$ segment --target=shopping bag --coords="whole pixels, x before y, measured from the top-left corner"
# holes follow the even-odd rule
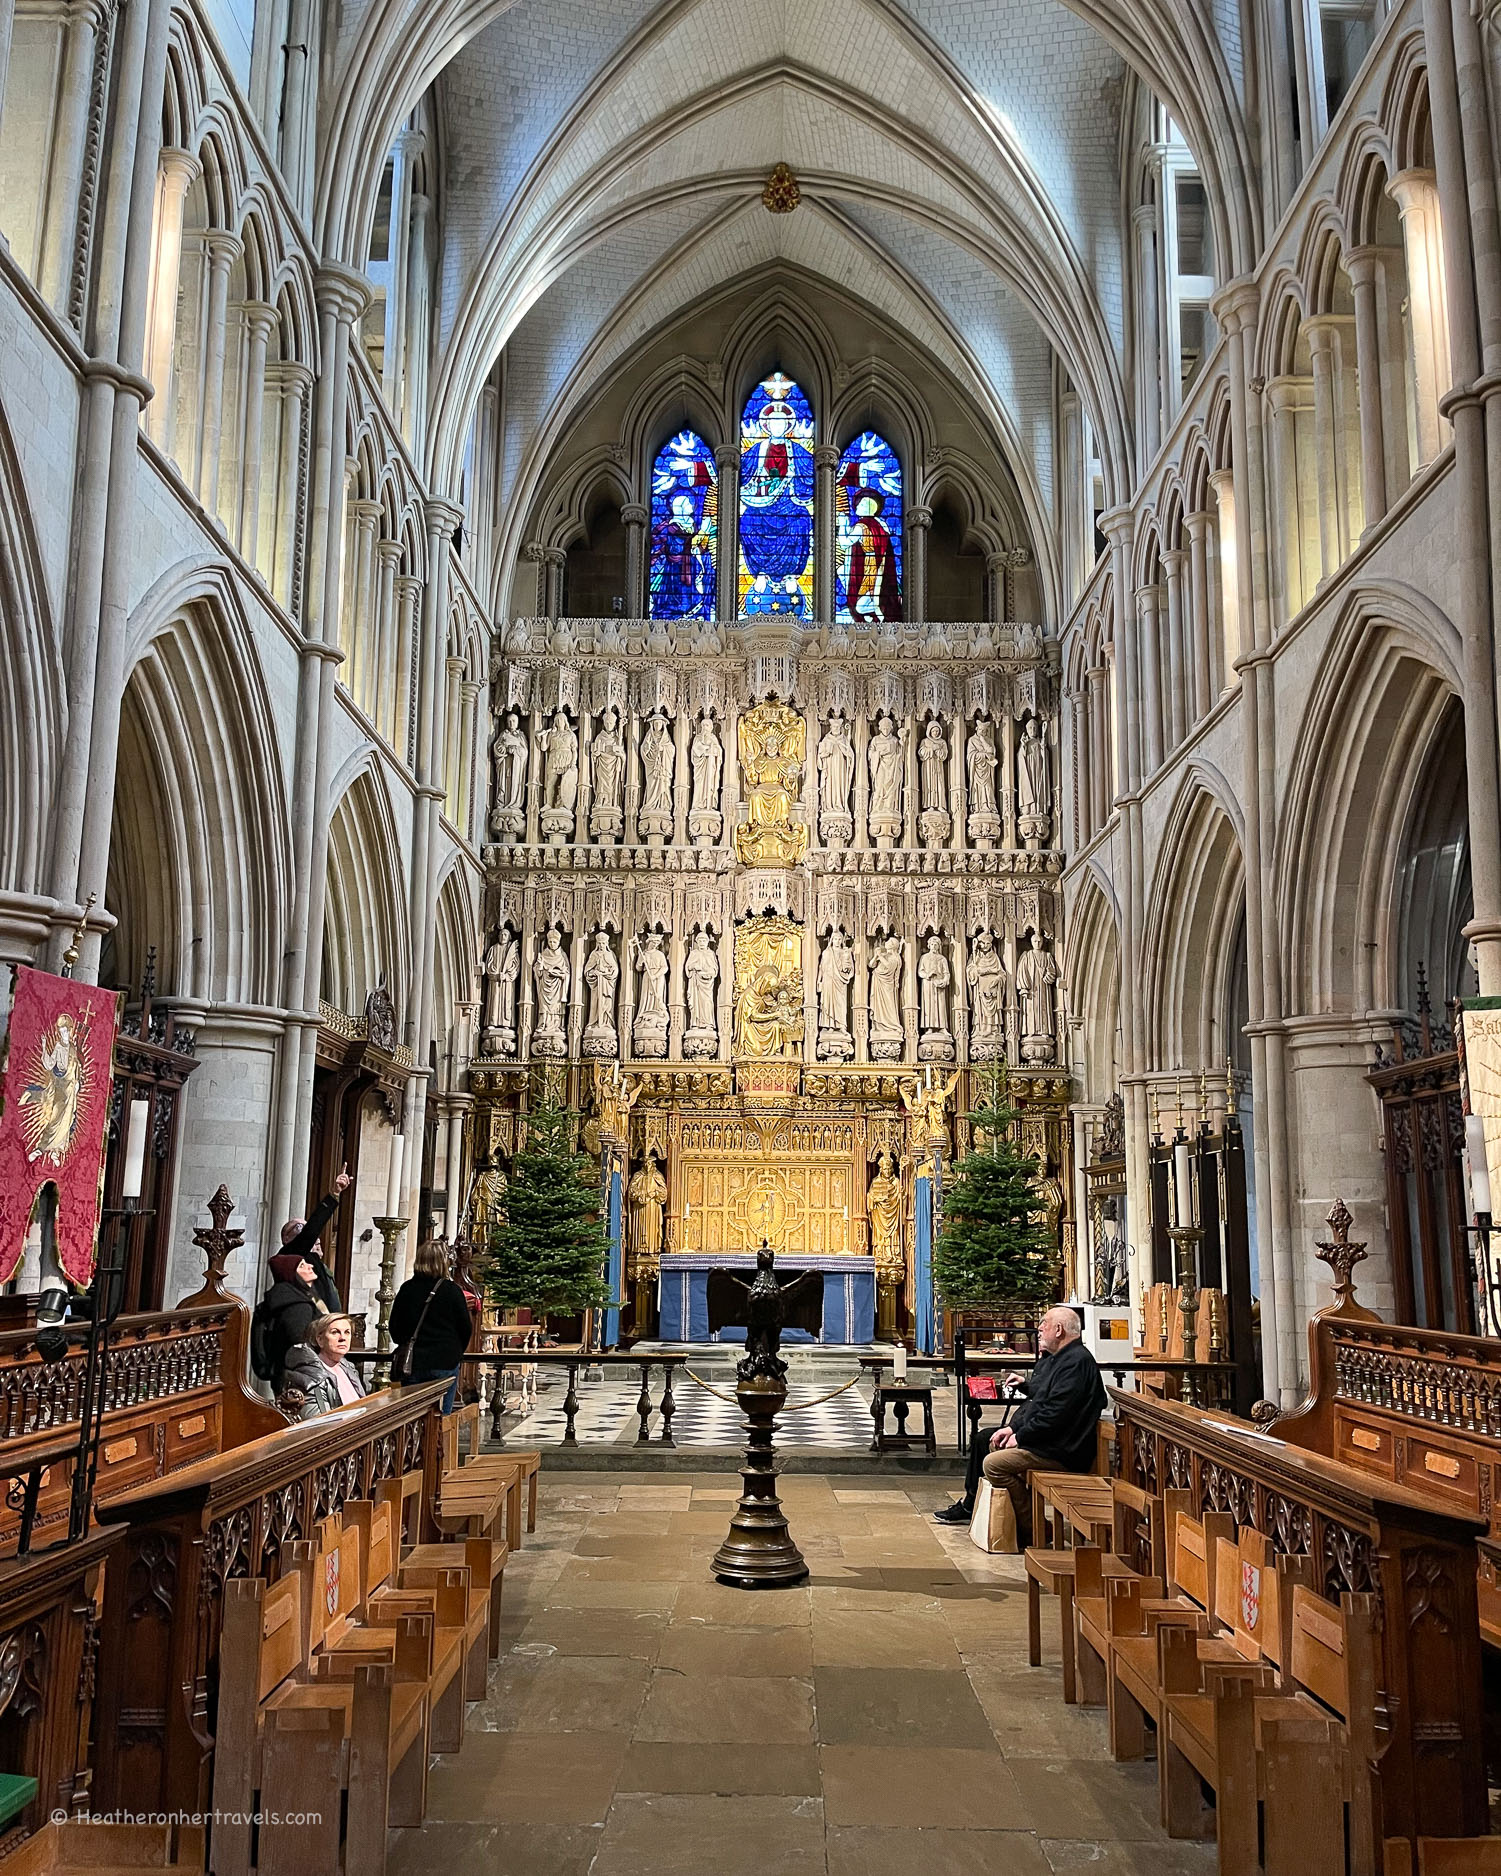
[[[1019,1549],[1014,1506],[1009,1491],[995,1487],[983,1476],[977,1489],[975,1506],[970,1525],[970,1538],[976,1547],[989,1554],[1017,1554]]]

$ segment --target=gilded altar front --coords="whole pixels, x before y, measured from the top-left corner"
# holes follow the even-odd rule
[[[722,1112],[713,1116],[677,1116],[669,1127],[671,1178],[669,1209],[673,1251],[700,1253],[753,1253],[765,1239],[782,1255],[864,1255],[868,1250],[864,1203],[867,1132],[864,1116],[840,1118],[735,1115]]]

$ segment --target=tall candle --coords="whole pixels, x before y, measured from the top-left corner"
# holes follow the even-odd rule
[[[403,1163],[404,1157],[404,1136],[396,1134],[392,1138],[388,1175],[385,1215],[393,1218],[401,1215]]]
[[[1492,1205],[1484,1122],[1482,1117],[1473,1113],[1465,1116],[1465,1141],[1470,1167],[1470,1189],[1473,1213],[1477,1216],[1492,1216]]]
[[[1174,1184],[1175,1224],[1180,1227],[1187,1227],[1192,1221],[1191,1171],[1189,1143],[1186,1137],[1179,1137],[1174,1143]]]
[[[904,1344],[898,1344],[895,1349],[893,1364],[893,1381],[898,1385],[905,1383],[907,1375],[907,1364],[908,1352]]]
[[[130,1103],[124,1170],[121,1188],[122,1197],[129,1199],[139,1198],[143,1189],[146,1137],[150,1105],[148,1099],[138,1098]]]

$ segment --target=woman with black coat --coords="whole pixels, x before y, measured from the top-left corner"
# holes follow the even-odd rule
[[[315,1320],[330,1313],[316,1291],[316,1273],[306,1258],[293,1254],[279,1253],[269,1259],[268,1269],[274,1282],[257,1309],[266,1321],[266,1349],[273,1392],[280,1392],[288,1355],[294,1347],[304,1342]]]
[[[442,1412],[451,1413],[456,1405],[457,1373],[471,1339],[473,1322],[463,1289],[447,1275],[447,1255],[439,1245],[429,1240],[418,1247],[414,1260],[414,1274],[401,1286],[394,1300],[389,1327],[393,1347],[400,1350],[408,1341],[412,1342],[410,1370],[404,1377],[404,1386],[445,1378],[451,1383],[442,1403]]]

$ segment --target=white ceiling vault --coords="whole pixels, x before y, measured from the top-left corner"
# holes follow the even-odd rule
[[[1051,355],[1056,353],[1091,413],[1110,494],[1121,488],[1129,454],[1129,400],[1123,378],[1121,103],[1128,62],[1181,123],[1207,177],[1219,252],[1234,266],[1256,239],[1238,91],[1241,56],[1228,0],[576,0],[350,0],[330,80],[337,93],[317,212],[326,251],[362,260],[385,148],[426,87],[435,83],[441,141],[442,275],[428,468],[436,488],[455,489],[477,390],[504,352],[506,359],[504,471],[507,510],[525,509],[568,422],[646,339],[726,284],[779,271],[817,281],[873,310],[925,354],[993,431],[1035,530],[1052,515]],[[770,215],[759,190],[778,161],[797,175],[803,202],[792,214]]]

